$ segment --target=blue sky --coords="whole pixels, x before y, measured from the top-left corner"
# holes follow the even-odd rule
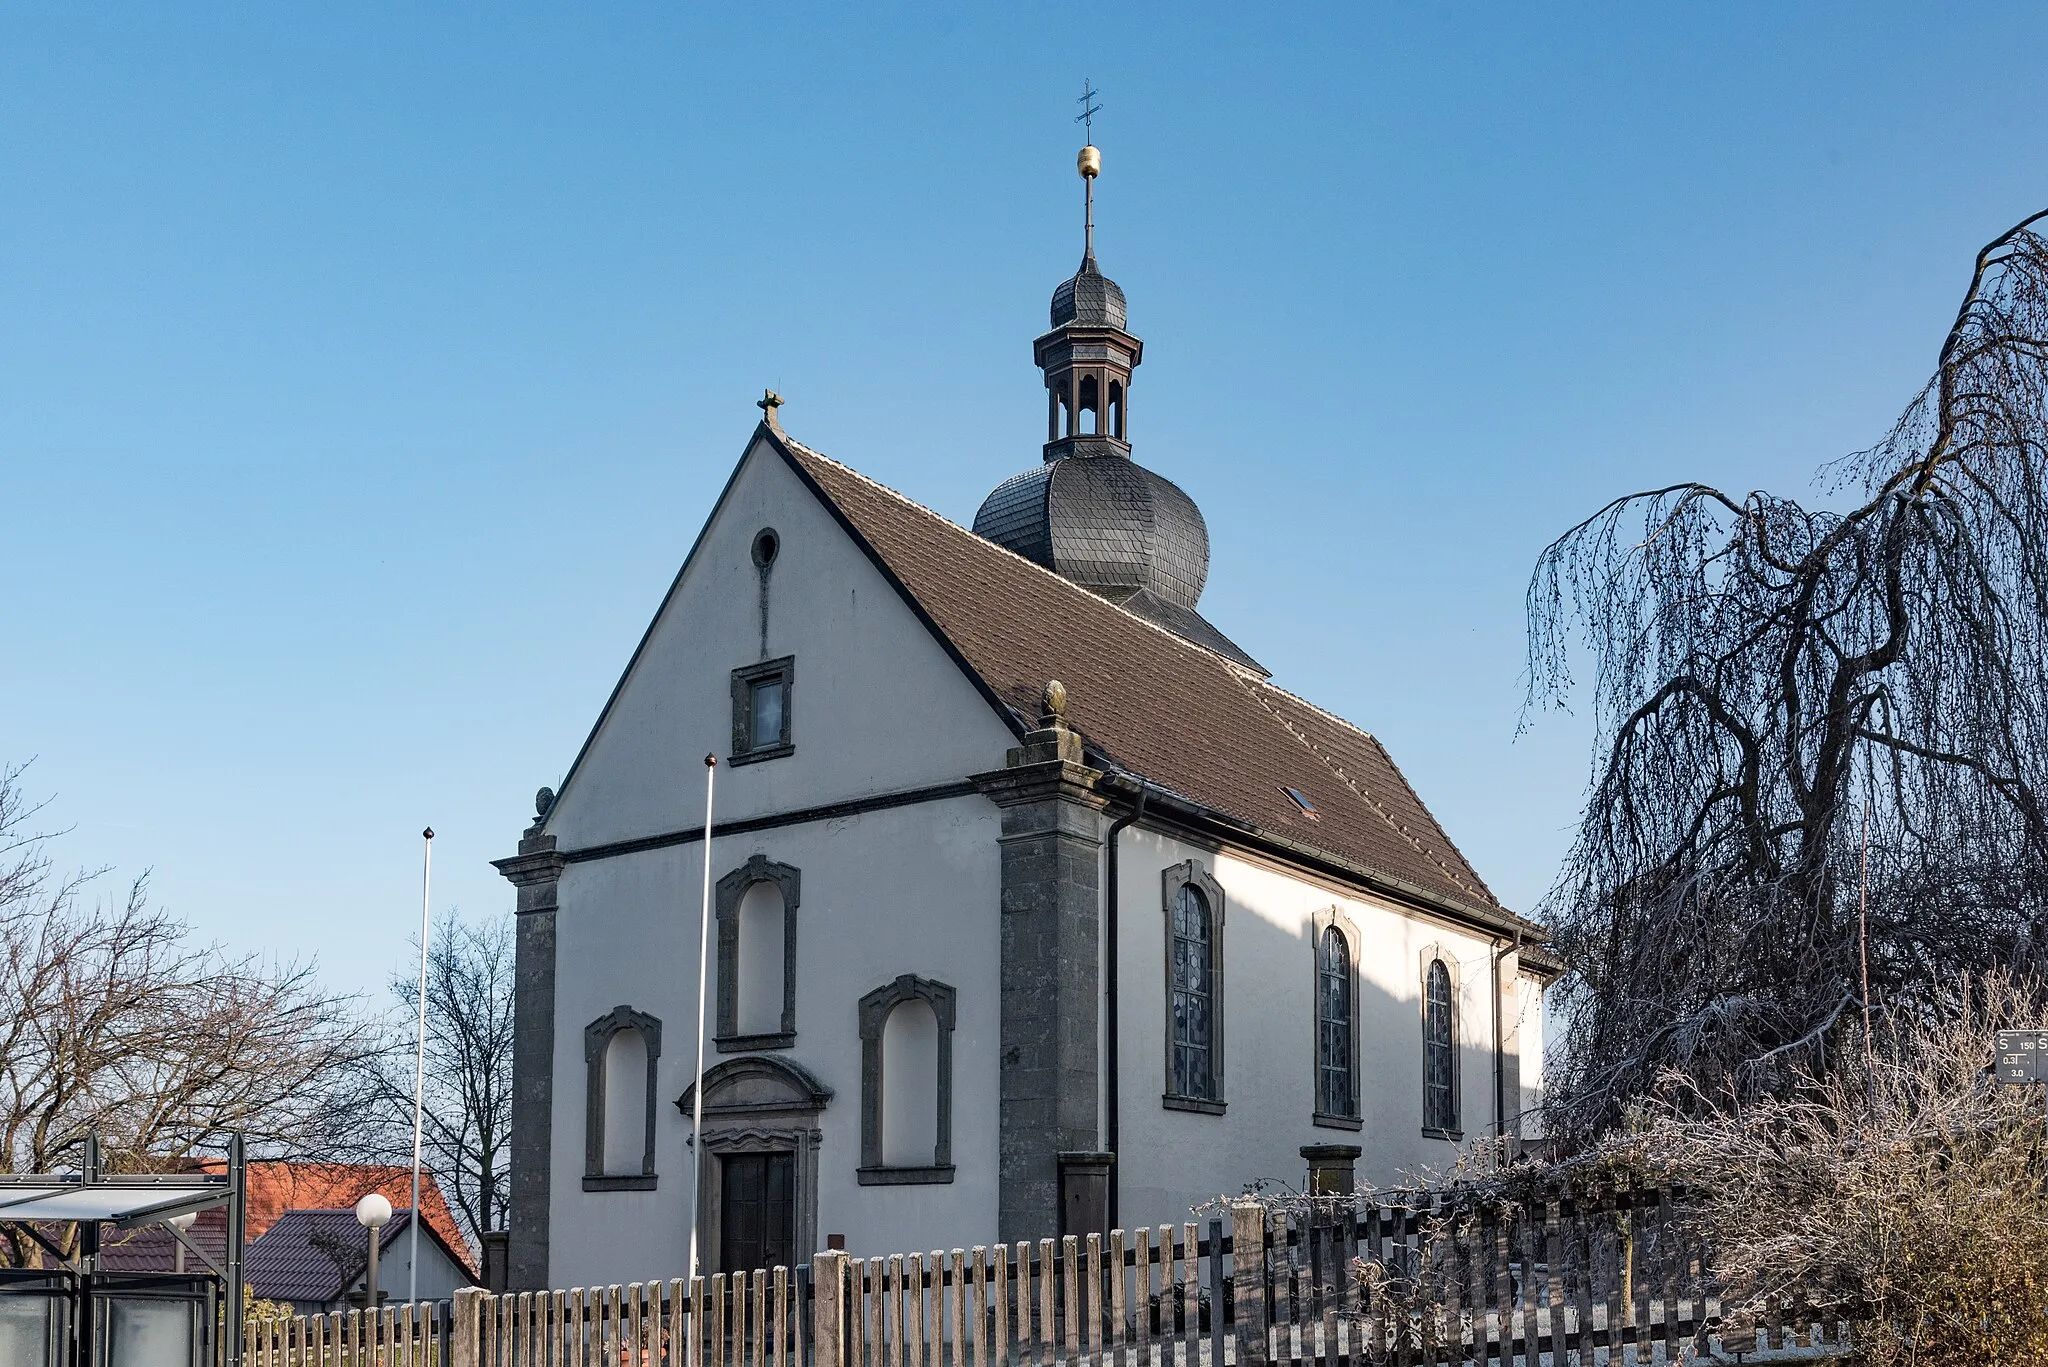
[[[1928,369],[1978,244],[2048,200],[2048,8],[1974,6],[714,7],[690,6],[26,6],[0,13],[0,758],[27,759],[71,862],[151,870],[159,902],[231,947],[318,960],[340,987],[375,987],[400,962],[418,909],[418,828],[437,827],[436,906],[501,912],[511,893],[484,861],[511,852],[536,786],[559,781],[775,385],[794,435],[963,522],[994,483],[1037,460],[1044,403],[1029,344],[1080,248],[1073,101],[1085,76],[1103,89],[1098,249],[1148,347],[1130,412],[1136,453],[1202,504],[1215,551],[1204,611],[1296,690],[1377,733],[1500,895],[1530,909],[1555,872],[1588,772],[1583,725],[1559,717],[1517,741],[1524,582],[1543,544],[1612,494],[1688,476],[1802,494],[1819,462],[1876,439]]]

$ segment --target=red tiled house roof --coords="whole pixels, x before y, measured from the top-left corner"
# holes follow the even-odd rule
[[[290,1161],[261,1161],[248,1164],[247,1240],[253,1245],[288,1210],[351,1209],[360,1197],[374,1190],[390,1200],[395,1211],[411,1206],[411,1170],[408,1166]],[[118,1260],[120,1270],[170,1270],[174,1243],[162,1229],[145,1225],[117,1243],[110,1239],[103,1252],[111,1269]],[[427,1225],[472,1276],[480,1275],[478,1262],[431,1173],[422,1172],[421,1201]],[[225,1248],[225,1214],[221,1211],[203,1212],[188,1237],[212,1255]],[[217,1173],[225,1169],[218,1159],[200,1164],[204,1170]]]

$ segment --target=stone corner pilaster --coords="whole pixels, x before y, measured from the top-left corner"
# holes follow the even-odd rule
[[[543,833],[539,819],[523,833],[517,855],[492,863],[516,888],[513,1112],[511,1130],[509,1227],[506,1280],[511,1290],[545,1289],[549,1284],[549,1254],[556,975],[556,921],[559,881],[566,864],[552,835]]]
[[[1103,813],[1112,796],[1103,790],[1104,772],[1085,763],[1082,739],[1064,721],[1065,691],[1050,682],[1041,724],[1008,753],[1005,767],[971,777],[978,789],[1001,809],[999,1152],[999,1232],[1004,1241],[1040,1237],[1062,1225],[1062,1155],[1094,1151],[1100,1143],[1099,1071],[1101,864]]]

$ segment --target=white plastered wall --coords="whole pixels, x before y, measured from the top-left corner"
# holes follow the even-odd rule
[[[1543,1138],[1542,1112],[1545,1096],[1544,1064],[1548,1045],[1545,988],[1540,979],[1525,973],[1519,978],[1517,999],[1521,1035],[1519,1112],[1521,1137],[1527,1142]]]
[[[771,449],[750,453],[548,826],[564,852],[701,825],[705,752],[719,754],[718,824],[957,780],[1001,765],[1012,735],[865,555]],[[757,853],[798,868],[796,1047],[771,1054],[798,1063],[835,1091],[821,1118],[817,1234],[849,1233],[857,1250],[880,1252],[987,1241],[996,1226],[999,813],[983,796],[971,795],[713,840],[713,881]],[[693,842],[568,865],[559,889],[549,1283],[563,1287],[683,1275],[693,1209],[688,1121],[674,1104],[693,1076],[703,845]],[[861,1061],[857,1000],[903,972],[941,980],[958,990],[952,1123],[955,1182],[930,1186],[859,1186]],[[585,1193],[585,1025],[622,1003],[662,1020],[656,1090],[656,1189]],[[791,756],[729,767],[731,669],[784,654],[795,657]],[[764,525],[781,537],[770,584],[766,656],[760,643],[760,583],[750,546]],[[729,1057],[707,1047],[706,1067]]]
[[[474,1285],[465,1271],[434,1242],[423,1227],[419,1237],[420,1273],[416,1286],[417,1298],[422,1301],[448,1300],[456,1290]],[[414,1286],[411,1277],[411,1257],[412,1237],[409,1230],[402,1230],[393,1237],[391,1245],[379,1253],[379,1292],[384,1303],[402,1302]],[[360,1297],[364,1279],[360,1274],[346,1289]],[[345,1296],[343,1301],[334,1303],[336,1309],[350,1309]],[[307,1313],[307,1308],[301,1307],[299,1313]]]
[[[1339,892],[1250,857],[1200,848],[1136,826],[1121,835],[1119,879],[1120,1005],[1120,1221],[1127,1227],[1184,1221],[1190,1209],[1262,1177],[1301,1187],[1305,1144],[1359,1144],[1359,1183],[1392,1184],[1406,1171],[1453,1162],[1458,1145],[1422,1133],[1421,953],[1429,945],[1441,946],[1455,960],[1461,1124],[1469,1140],[1490,1136],[1494,1125],[1493,1018],[1489,997],[1495,941],[1381,901]],[[1224,1115],[1165,1109],[1165,936],[1161,870],[1193,858],[1224,888]],[[1357,926],[1360,1128],[1356,1131],[1314,1124],[1314,916],[1334,905]],[[1540,1012],[1523,1015],[1519,1047],[1540,1054]]]

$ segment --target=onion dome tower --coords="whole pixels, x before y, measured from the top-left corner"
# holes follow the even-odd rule
[[[1093,186],[1101,168],[1101,152],[1091,144],[1082,149],[1076,162],[1084,184],[1084,255],[1077,273],[1054,288],[1049,331],[1035,339],[1034,356],[1047,389],[1048,425],[1042,465],[1004,481],[984,501],[974,519],[974,532],[1261,676],[1267,672],[1195,611],[1208,573],[1208,534],[1200,509],[1177,485],[1131,460],[1128,410],[1133,373],[1142,360],[1143,341],[1128,331],[1124,291],[1099,270],[1093,249]]]

